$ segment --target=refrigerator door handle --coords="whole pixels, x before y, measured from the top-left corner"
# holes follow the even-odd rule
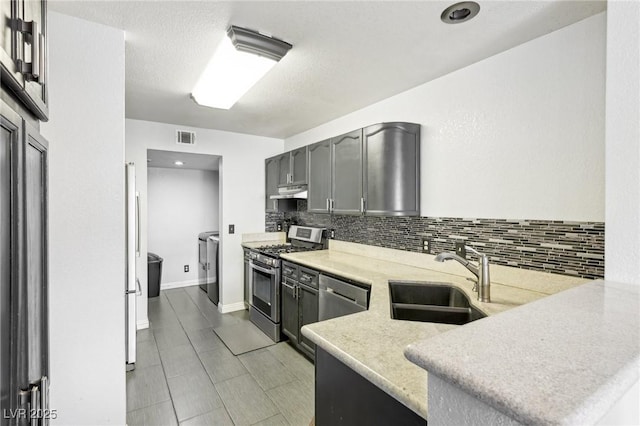
[[[136,286],[137,290],[136,293],[139,297],[140,296],[142,295],[141,286],[140,282],[138,278],[136,278]]]
[[[135,218],[135,228],[136,238],[135,242],[136,246],[135,247],[136,257],[140,257],[140,193],[136,191],[135,196],[136,207]]]

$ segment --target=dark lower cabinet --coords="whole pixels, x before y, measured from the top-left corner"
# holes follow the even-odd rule
[[[305,325],[318,322],[318,272],[289,262],[284,262],[281,287],[281,316],[282,332],[290,339],[291,343],[313,360],[315,349],[315,344],[305,337],[301,332],[301,328]]]
[[[298,290],[299,330],[305,325],[318,322],[318,289],[299,283]],[[313,357],[316,345],[299,331],[298,343],[301,347],[309,356]]]
[[[40,136],[36,127],[28,122],[5,102],[0,100],[0,331],[1,335],[0,362],[0,425],[35,425],[48,424],[48,373],[47,248],[47,142]]]
[[[409,426],[418,425],[425,426],[427,421],[389,395],[321,348],[316,348],[315,365],[315,425],[320,426],[336,426],[340,425],[349,426],[378,426],[398,425]]]

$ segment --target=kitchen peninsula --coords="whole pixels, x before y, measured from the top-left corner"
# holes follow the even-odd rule
[[[495,323],[500,317],[491,317],[537,300],[541,304],[555,299],[546,297],[576,287],[580,289],[594,287],[597,283],[585,279],[492,265],[492,303],[477,303],[466,269],[454,263],[446,264],[435,262],[433,256],[342,242],[331,240],[329,250],[285,255],[286,259],[316,270],[371,285],[371,293],[369,311],[305,326],[302,331],[317,347],[367,380],[423,419],[429,419],[427,372],[405,358],[404,352],[408,345],[420,342],[415,352],[429,347],[430,339],[452,339],[472,328],[479,334],[485,324]],[[477,308],[490,317],[465,326],[393,320],[390,315],[388,281],[397,279],[451,283],[463,291]],[[525,306],[508,313],[516,318],[521,311],[532,311]],[[316,408],[317,424],[323,423],[323,413]],[[476,342],[474,347],[468,346],[469,352],[482,349]],[[511,356],[510,364],[518,363],[518,357]],[[631,348],[637,358],[639,350]],[[459,348],[461,358],[466,353]]]

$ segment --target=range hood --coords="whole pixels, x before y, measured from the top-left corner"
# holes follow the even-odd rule
[[[270,199],[307,199],[307,185],[296,185],[292,186],[279,187],[278,191],[278,195],[274,195],[270,196]]]

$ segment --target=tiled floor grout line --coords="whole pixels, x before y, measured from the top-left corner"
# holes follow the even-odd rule
[[[207,377],[213,386],[216,393],[220,399],[228,415],[228,410],[213,383],[197,351],[196,351],[192,341],[187,331],[184,326],[180,320],[180,316],[173,305],[170,298],[165,295],[169,304],[177,319],[181,329],[182,329],[186,336],[190,346],[196,354],[198,360],[200,364],[205,372]],[[168,384],[168,380],[165,373],[165,378],[171,399],[174,409],[174,413],[178,426],[181,422],[177,416],[177,411],[174,403],[174,399],[172,395],[171,389]],[[182,290],[196,306],[198,312],[202,313],[197,305],[191,296],[186,291]],[[182,420],[183,422],[188,420],[208,413],[207,412]],[[160,357],[161,361],[162,363],[162,357]]]
[[[245,375],[252,380],[260,391],[273,406],[276,414],[259,420],[255,424],[269,421],[269,419],[276,418],[287,424],[295,424],[299,423],[298,414],[290,413],[292,420],[288,418],[278,405],[279,398],[277,394],[287,391],[279,388],[286,386],[308,385],[308,378],[305,369],[300,369],[299,360],[291,355],[287,350],[274,346],[273,350],[262,348],[247,353],[255,352],[258,359],[264,360],[266,366],[272,365],[277,369],[288,369],[291,365],[290,378],[286,383],[275,385],[268,381],[263,384],[270,388],[264,389],[257,377],[262,377],[263,373],[261,368],[252,372],[246,365],[251,365],[251,357],[241,357],[245,354],[236,355],[232,353],[246,371],[242,375],[224,380],[215,384],[200,355],[211,351],[206,350],[201,353],[197,351],[195,342],[202,340],[205,344],[202,348],[214,347],[213,352],[218,345],[208,346],[214,343],[208,340],[208,331],[212,334],[214,338],[220,339],[214,331],[214,324],[223,325],[227,322],[233,323],[247,321],[246,313],[229,317],[218,312],[214,313],[208,303],[208,299],[197,291],[185,289],[173,289],[161,293],[157,303],[150,307],[160,327],[155,329],[150,325],[150,334],[159,358],[159,365],[162,372],[164,383],[167,388],[173,411],[173,417],[178,425],[185,422],[201,417],[201,421],[207,416],[226,415],[226,419],[233,425],[237,424],[231,415],[229,404],[236,404],[232,399],[226,401],[219,392],[218,386],[223,383],[234,380]],[[197,357],[198,363],[192,366],[200,365],[215,393],[220,400],[221,407],[180,420],[175,402],[180,396],[173,395],[167,376],[166,369],[173,360],[173,355],[166,359],[159,355],[161,350],[156,339],[156,332],[163,329],[174,329],[182,331],[186,335],[188,344]],[[165,404],[166,400],[136,408],[134,411]],[[204,321],[193,321],[195,312],[199,313],[206,322],[206,327]],[[175,348],[168,339],[169,347],[161,349],[165,353]],[[145,416],[141,421],[148,422],[147,412],[143,412]],[[278,364],[270,364],[272,356]],[[224,350],[229,350],[223,340]],[[262,350],[265,354],[260,355],[256,353]],[[192,311],[191,305],[195,305],[196,309]],[[175,325],[174,320],[178,322],[179,328]],[[186,329],[192,326],[197,328]],[[166,420],[171,418],[165,415]],[[183,372],[180,376],[187,374]],[[220,318],[215,314],[219,313]],[[182,308],[179,313],[178,308]],[[224,407],[224,411],[219,410]]]
[[[162,368],[164,378],[170,398],[171,403],[173,408],[173,413],[176,420],[176,424],[180,425],[179,424],[179,420],[177,414],[176,408],[174,403],[174,399],[172,396],[171,389],[169,386],[165,368],[163,359],[160,353],[160,349],[157,345],[157,340],[156,342],[156,347],[158,351],[158,354]],[[168,303],[175,315],[178,320],[181,328],[182,326],[176,312],[169,298],[165,295],[166,298]],[[158,297],[163,297],[161,293]],[[153,332],[154,340],[155,338],[155,333]],[[186,335],[186,330],[185,333]],[[188,339],[188,334],[187,337]]]
[[[231,416],[228,408],[218,391],[215,384],[208,373],[199,353],[197,352],[189,334],[180,321],[180,317],[178,319],[186,334],[191,346],[196,354],[197,357],[204,370],[209,381],[212,385],[214,390],[219,397],[225,411],[231,420],[234,425],[235,425]],[[189,292],[183,290],[183,291],[195,305],[198,311],[204,318],[204,314],[198,305]],[[198,416],[203,415],[208,413],[204,413],[184,420],[185,421]],[[213,327],[209,327],[214,334]]]
[[[255,380],[255,378],[251,372],[247,369],[245,364],[239,356],[237,356],[239,361],[244,367],[247,371],[247,373],[251,378]],[[204,314],[200,308],[199,304],[195,301],[190,293],[185,291],[189,296],[189,297],[194,303],[202,315],[204,316]],[[262,389],[265,394],[274,405],[277,409],[277,405],[273,399],[267,394],[267,390]],[[235,426],[235,424],[223,399],[221,398],[224,407]],[[211,377],[209,378],[213,384],[214,388],[219,396],[218,390],[216,384],[212,382]],[[289,421],[279,409],[278,409],[278,414],[285,418],[288,423]],[[223,383],[228,380],[232,380],[235,378],[231,378],[219,383]],[[263,419],[257,422],[258,423],[266,420],[269,418]],[[211,327],[213,333],[215,334],[215,331],[213,331],[213,327]],[[277,416],[277,414],[273,416],[272,417]],[[278,360],[283,366],[283,364]],[[257,385],[261,388],[259,384]]]

